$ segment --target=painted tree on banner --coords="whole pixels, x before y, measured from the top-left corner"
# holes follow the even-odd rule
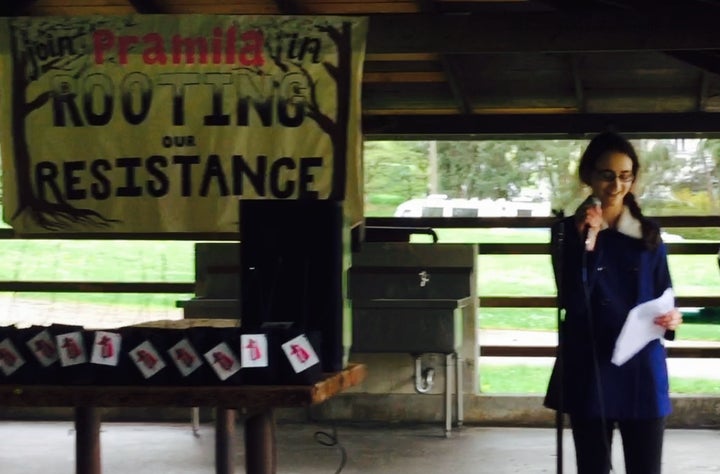
[[[87,30],[96,27],[85,19],[69,19],[61,24],[56,22],[37,22],[27,18],[17,18],[10,21],[10,43],[13,65],[11,69],[15,92],[11,95],[12,105],[12,115],[11,126],[13,130],[15,152],[13,157],[16,173],[18,205],[10,220],[16,219],[24,211],[40,226],[49,230],[60,230],[74,223],[82,223],[97,226],[105,226],[117,221],[106,217],[93,210],[74,207],[61,197],[57,196],[54,202],[36,193],[32,184],[30,149],[27,138],[26,121],[29,115],[49,104],[55,93],[62,93],[62,88],[58,91],[42,90],[33,97],[29,97],[31,86],[38,83],[47,74],[60,70],[79,78],[86,66],[85,51],[74,51],[72,44],[55,40],[56,37],[69,38],[78,38],[87,34]],[[37,38],[47,38],[47,42],[40,42]],[[110,21],[103,18],[102,23]],[[54,35],[60,31],[61,35]]]
[[[309,90],[305,98],[306,102],[307,117],[314,121],[330,138],[333,148],[333,181],[331,200],[340,200],[344,198],[348,144],[348,125],[350,112],[350,104],[347,98],[351,96],[352,25],[346,21],[338,27],[327,22],[321,22],[311,19],[300,19],[294,18],[280,22],[275,26],[278,30],[275,34],[266,27],[268,48],[272,59],[277,67],[286,74],[294,70],[304,77]],[[319,44],[307,43],[300,46],[300,50],[290,54],[280,54],[284,38],[283,31],[302,30],[306,27],[313,28],[329,37],[337,49],[337,65],[325,60],[322,64],[328,75],[335,83],[335,103],[337,107],[333,118],[332,111],[323,111],[318,98],[318,88],[322,86],[308,71],[302,60],[306,54],[319,54]],[[293,22],[293,28],[287,28],[286,22]],[[302,25],[303,21],[309,25]]]

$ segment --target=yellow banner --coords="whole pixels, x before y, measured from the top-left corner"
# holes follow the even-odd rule
[[[345,201],[346,215],[353,224],[362,219],[360,91],[367,25],[365,17],[331,17],[171,15],[0,18],[0,148],[3,170],[4,220],[19,233],[68,232],[209,232],[238,231],[238,199],[316,199]]]

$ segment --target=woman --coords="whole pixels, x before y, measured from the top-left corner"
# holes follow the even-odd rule
[[[592,194],[572,217],[565,218],[553,228],[553,260],[560,306],[565,315],[560,329],[561,355],[556,364],[545,401],[546,406],[569,414],[575,447],[578,474],[608,474],[611,468],[610,457],[613,428],[617,426],[621,434],[627,474],[657,474],[661,472],[661,457],[665,420],[671,410],[665,347],[660,339],[653,340],[624,364],[616,366],[611,361],[615,342],[630,310],[639,304],[659,297],[672,286],[667,261],[666,247],[661,240],[659,227],[643,216],[632,192],[639,170],[638,157],[631,143],[620,135],[607,132],[594,137],[583,154],[579,166],[579,178],[591,188]],[[654,318],[654,323],[665,328],[665,338],[672,338],[675,330],[682,321],[681,313],[675,308]]]

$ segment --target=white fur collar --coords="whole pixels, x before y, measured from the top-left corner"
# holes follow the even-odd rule
[[[642,230],[640,221],[633,216],[627,206],[624,206],[623,210],[618,219],[616,230],[621,233],[631,237],[639,239],[642,238]],[[606,221],[603,224],[603,230],[609,227]]]

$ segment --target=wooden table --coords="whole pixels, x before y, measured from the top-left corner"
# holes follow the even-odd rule
[[[244,420],[246,472],[256,474],[272,474],[276,472],[277,458],[273,408],[307,406],[323,402],[350,387],[358,384],[366,377],[366,366],[359,364],[350,364],[347,368],[337,373],[327,374],[315,385],[299,386],[274,385],[262,386],[64,386],[50,385],[0,385],[0,405],[21,407],[48,406],[75,407],[76,449],[76,474],[101,474],[100,428],[101,420],[99,407],[143,407],[162,406],[185,407],[210,406],[217,408],[215,450],[216,474],[231,474],[235,472],[234,457],[236,409],[241,408],[249,415]]]

